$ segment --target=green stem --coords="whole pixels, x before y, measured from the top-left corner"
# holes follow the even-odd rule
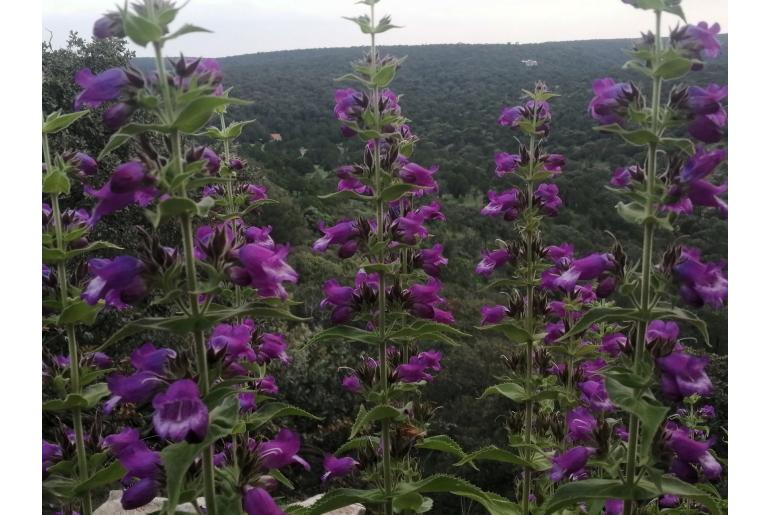
[[[527,220],[526,233],[526,267],[527,273],[526,324],[527,330],[530,335],[534,334],[534,313],[533,304],[535,275],[533,255],[534,228],[529,225]],[[527,192],[528,214],[531,215],[534,204],[534,187],[532,178],[534,173],[535,136],[533,132],[530,136],[529,147],[529,178],[527,182]],[[534,342],[531,336],[526,344],[526,368],[525,385],[526,391],[530,394],[532,381]],[[524,469],[522,499],[522,513],[525,515],[529,514],[529,496],[531,488],[532,472],[528,467]],[[533,412],[534,406],[532,401],[528,400],[525,404],[525,444],[530,445],[532,441]],[[537,127],[537,106],[535,108],[533,127]],[[530,452],[528,447],[526,452],[528,457]]]
[[[65,328],[68,347],[71,393],[80,394],[82,388],[80,380],[79,349],[75,327],[71,324],[67,324]],[[75,434],[75,441],[79,478],[84,481],[89,477],[87,453],[86,451],[81,410],[77,408],[72,410],[73,427]],[[51,194],[51,200],[57,249],[64,252],[66,248],[63,237],[63,225],[58,194]],[[57,264],[57,278],[61,305],[63,309],[68,300],[69,285],[66,267],[66,263],[62,261]],[[46,166],[49,170],[53,167],[50,151],[48,136],[43,134],[43,149]],[[89,490],[81,497],[83,515],[92,515],[92,502]]]
[[[646,177],[646,198],[645,209],[646,219],[643,230],[641,289],[639,309],[645,315],[652,309],[651,301],[651,280],[655,225],[649,218],[654,215],[653,195],[655,184],[657,180],[657,145],[654,141],[648,145]],[[637,466],[637,449],[641,430],[639,418],[631,414],[629,422],[629,436],[625,477],[626,484],[629,488],[636,482]],[[637,324],[634,354],[634,371],[638,373],[643,363],[645,348],[646,321],[642,321]],[[652,132],[659,134],[660,100],[662,85],[662,78],[654,77],[652,87]],[[655,51],[653,64],[657,64],[661,50],[661,11],[656,11]],[[635,504],[632,500],[625,500],[623,515],[632,515]]]
[[[226,192],[228,203],[228,214],[233,214],[236,212],[236,208],[234,198],[233,182],[229,180],[226,184]],[[231,159],[230,140],[225,138],[223,142],[225,158],[228,168]],[[235,297],[235,304],[240,307],[242,303],[241,287],[239,285],[235,285],[234,289]],[[223,132],[226,128],[226,126],[224,113],[219,113],[220,125]],[[231,228],[234,236],[235,235],[237,226],[235,218],[231,222]]]
[[[196,262],[194,255],[194,244],[192,219],[188,213],[180,216],[179,220],[183,243],[185,266],[185,274],[190,316],[196,319],[201,316],[201,308],[198,302],[198,288]],[[202,466],[204,490],[208,515],[216,515],[215,478],[213,460],[213,446],[208,446],[202,452]],[[209,391],[210,386],[205,337],[203,331],[196,330],[192,332],[201,396],[205,398]],[[163,46],[159,43],[154,43],[155,56],[158,78],[164,99],[165,109],[164,113],[169,123],[173,118],[174,114],[171,91],[168,82],[161,50]],[[184,166],[183,159],[181,134],[176,130],[170,135],[172,150],[173,173],[181,174]],[[182,197],[187,197],[186,187],[181,187],[177,193]]]
[[[379,375],[380,389],[383,395],[382,402],[387,405],[389,401],[389,388],[388,381],[390,372],[387,351],[385,310],[386,306],[385,278],[383,273],[379,271],[378,302],[379,365]],[[375,194],[377,198],[376,219],[376,236],[378,244],[378,262],[383,264],[385,259],[384,242],[384,219],[385,207],[380,195],[382,191],[382,176],[380,158],[380,143],[378,137],[374,142],[373,157],[373,163],[375,175]],[[392,482],[391,459],[390,420],[384,418],[381,424],[381,438],[383,458],[382,462],[383,474],[383,486],[386,499],[384,510],[386,515],[393,515],[393,509],[391,496],[393,488]],[[379,88],[375,86],[371,91],[370,102],[375,122],[375,130],[380,131],[379,95]],[[377,52],[375,35],[372,31],[370,53],[372,77],[376,70],[376,64]],[[371,26],[374,27],[375,13],[374,4],[371,4]]]

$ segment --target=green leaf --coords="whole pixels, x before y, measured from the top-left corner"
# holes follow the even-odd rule
[[[382,201],[391,202],[399,199],[408,193],[424,189],[424,188],[410,184],[404,183],[396,183],[384,189],[381,194]]]
[[[383,88],[390,84],[395,76],[396,70],[396,64],[388,64],[379,69],[371,81],[374,85],[380,88]]]
[[[649,456],[655,435],[668,414],[669,408],[654,402],[643,399],[638,391],[622,383],[612,376],[605,376],[605,384],[610,400],[621,409],[638,417],[642,426],[640,445],[640,456],[645,457]]]
[[[589,479],[562,484],[556,491],[540,508],[540,515],[547,515],[575,505],[581,502],[597,499],[618,499],[643,500],[650,497],[649,492],[638,485],[629,486],[620,480],[612,479]]]
[[[103,398],[109,395],[110,393],[106,383],[96,383],[85,388],[81,394],[76,394],[72,393],[67,395],[65,399],[55,399],[44,402],[42,407],[44,411],[62,411],[76,409],[89,409],[93,407]]]
[[[691,69],[693,64],[692,60],[678,55],[666,56],[665,60],[656,67],[653,71],[653,75],[661,78],[665,80],[672,80],[680,78],[687,74]]]
[[[57,168],[50,169],[43,178],[42,191],[44,193],[54,195],[65,195],[69,194],[71,185],[70,179],[65,172]]]
[[[443,452],[450,454],[462,460],[466,455],[461,446],[450,437],[446,435],[438,435],[425,438],[415,446],[418,448]]]
[[[308,340],[303,344],[301,348],[305,348],[311,345],[331,340],[337,341],[342,340],[356,341],[367,344],[377,344],[381,341],[377,333],[350,326],[343,326],[335,326],[316,333]]]
[[[206,437],[202,443],[192,444],[186,442],[169,445],[161,451],[161,457],[166,471],[168,500],[165,507],[168,512],[173,513],[177,506],[184,487],[186,473],[198,454],[216,441],[231,434],[232,430],[238,419],[239,406],[236,398],[230,397],[221,405],[212,410],[209,415],[209,426]]]
[[[454,338],[459,338],[468,337],[469,335],[449,325],[431,321],[419,320],[414,322],[410,325],[394,331],[387,333],[387,340],[403,340],[407,341],[420,340],[437,340],[452,345],[456,345]]]
[[[235,104],[236,105],[242,105],[249,104],[249,101],[242,100],[221,96],[206,95],[198,97],[191,101],[181,110],[172,126],[183,133],[192,134],[201,129],[208,121],[218,107]]]
[[[362,195],[350,190],[342,190],[329,194],[318,196],[319,199],[326,200],[330,199],[339,200],[358,200],[371,201],[375,200],[375,197],[371,196]]]
[[[467,464],[471,464],[475,466],[474,461],[478,460],[495,461],[524,467],[539,471],[549,470],[552,465],[550,460],[541,451],[536,459],[532,461],[525,459],[513,452],[508,450],[499,448],[493,445],[491,445],[468,454],[454,465],[461,466]]]
[[[103,306],[103,301],[93,306],[80,299],[68,299],[67,303],[62,311],[59,315],[57,320],[59,324],[63,325],[72,324],[79,324],[92,325],[96,319]]]
[[[163,37],[163,30],[159,25],[148,19],[134,14],[127,10],[121,10],[121,17],[123,21],[123,26],[125,34],[135,43],[144,48],[148,43],[160,41]]]
[[[43,123],[42,128],[42,134],[51,134],[59,132],[65,129],[82,117],[88,114],[90,110],[84,110],[65,114],[61,114],[61,110],[58,110],[47,117]]]
[[[261,406],[259,410],[249,415],[246,419],[246,424],[249,431],[254,431],[277,418],[292,416],[298,416],[318,420],[322,419],[300,408],[289,404],[277,402],[272,402]]]
[[[533,336],[524,328],[515,322],[511,321],[509,322],[475,327],[480,331],[497,332],[501,333],[512,342],[519,343],[524,343],[533,339]]]
[[[106,145],[99,154],[98,159],[100,160],[133,138],[145,132],[153,131],[167,134],[171,132],[171,128],[161,124],[151,124],[129,123],[121,128],[111,136]]]
[[[362,449],[375,450],[379,447],[380,441],[379,437],[375,436],[367,435],[350,439],[335,451],[335,455],[339,456],[341,454],[353,450],[360,450]]]
[[[198,209],[196,203],[191,199],[184,197],[171,197],[160,202],[156,211],[147,210],[147,216],[155,229],[165,220],[171,218],[178,217],[185,214],[190,215],[197,213]]]
[[[368,424],[382,420],[389,419],[394,419],[402,415],[402,411],[388,405],[379,405],[365,412],[362,414],[359,410],[359,415],[351,428],[350,438],[355,437],[361,429],[362,429]]]
[[[599,306],[591,309],[577,321],[569,331],[557,341],[563,341],[581,333],[597,322],[628,322],[634,320],[638,321],[642,319],[638,311],[632,308],[610,307]]]
[[[201,27],[190,24],[185,24],[177,30],[171,34],[163,37],[163,41],[168,41],[189,33],[204,32],[211,33],[212,31]]]
[[[403,495],[398,496],[393,499],[393,505],[395,509],[402,510],[410,510],[414,511],[419,509],[422,506],[424,498],[417,492],[409,492]]]
[[[483,393],[481,399],[491,395],[500,395],[518,403],[523,403],[532,400],[536,400],[553,399],[558,397],[559,392],[555,390],[547,390],[531,393],[527,393],[523,386],[517,383],[510,382],[496,385],[487,388]]]
[[[88,479],[77,484],[74,488],[74,495],[80,495],[95,490],[103,486],[111,484],[121,479],[126,474],[126,470],[119,461],[114,461],[109,465],[92,474]]]
[[[630,131],[623,128],[619,124],[615,123],[616,124],[605,125],[594,128],[601,132],[612,133],[620,135],[624,140],[633,145],[638,146],[645,146],[651,143],[658,142],[658,138],[653,132],[646,129],[639,129]]]

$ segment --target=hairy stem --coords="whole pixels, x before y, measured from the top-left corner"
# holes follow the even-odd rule
[[[186,284],[188,295],[189,311],[191,318],[199,318],[201,314],[201,307],[198,301],[198,287],[196,263],[194,253],[194,245],[192,220],[189,214],[180,215],[179,222],[183,242]],[[215,481],[213,461],[213,448],[209,446],[202,451],[202,464],[204,491],[208,515],[216,515]],[[210,387],[205,336],[202,331],[197,330],[192,333],[201,396],[205,397],[208,393]],[[171,93],[166,74],[162,54],[162,45],[155,42],[154,47],[158,78],[163,93],[165,106],[165,115],[170,123],[174,112]],[[177,174],[181,174],[184,166],[183,159],[181,134],[176,130],[170,135],[172,150],[171,159],[173,164],[172,171]],[[187,197],[187,192],[184,186],[179,188],[178,194],[183,197]]]
[[[525,227],[526,237],[526,268],[527,272],[526,303],[526,324],[527,330],[530,335],[534,334],[534,312],[533,305],[535,272],[533,258],[534,228],[529,224]],[[533,132],[530,136],[529,147],[529,178],[527,182],[527,193],[528,215],[532,213],[534,202],[534,186],[532,178],[534,174],[535,136]],[[526,368],[525,385],[526,391],[530,394],[532,379],[534,342],[531,336],[526,344]],[[529,514],[529,498],[532,477],[531,470],[527,466],[524,470],[522,497],[522,511],[524,515]],[[533,402],[529,399],[525,404],[525,444],[530,445],[532,441],[533,409]],[[533,129],[537,127],[537,105],[535,101],[535,110],[533,124]],[[526,454],[529,458],[529,448]]]
[[[379,367],[379,378],[383,404],[389,404],[389,388],[388,381],[390,372],[388,363],[385,321],[386,298],[384,273],[379,272],[378,301]],[[377,197],[376,220],[376,236],[378,244],[378,262],[383,264],[385,259],[384,240],[385,205],[380,196],[382,189],[382,175],[380,159],[380,142],[378,138],[374,140],[373,159],[375,178],[375,193]],[[391,463],[390,421],[384,418],[381,424],[381,439],[383,458],[382,462],[383,474],[383,486],[386,499],[384,510],[386,515],[392,515],[393,511],[391,496],[393,489]],[[379,88],[375,86],[370,92],[370,105],[373,111],[375,123],[375,130],[380,131],[379,99],[380,93]],[[376,70],[377,52],[375,36],[373,30],[371,34],[370,62],[373,77]],[[375,12],[374,3],[370,9],[371,25],[374,28]]]
[[[76,332],[73,324],[67,324],[65,328],[68,347],[71,393],[80,394],[82,389],[80,378],[80,358]],[[79,479],[86,480],[89,476],[88,463],[83,430],[82,413],[79,408],[72,409],[73,428],[75,435],[75,441]],[[63,225],[58,194],[51,194],[51,200],[56,242],[56,248],[62,252],[66,250],[63,237]],[[69,285],[65,261],[57,263],[57,276],[60,299],[62,310],[67,303]],[[46,167],[50,170],[53,166],[49,147],[48,134],[43,134],[43,148]],[[81,498],[83,514],[88,515],[92,514],[92,502],[89,490]]]
[[[653,194],[657,177],[657,145],[654,141],[648,145],[646,180],[646,198],[645,209],[646,219],[643,230],[643,243],[640,303],[639,307],[641,312],[646,315],[652,307],[651,302],[651,279],[655,224],[649,219],[654,213]],[[637,448],[641,430],[640,422],[636,416],[631,414],[629,424],[629,436],[625,477],[626,484],[630,487],[636,482],[636,474]],[[642,321],[637,324],[634,354],[634,372],[639,372],[644,356],[647,321]],[[659,125],[662,79],[656,76],[653,80],[652,89],[652,131],[657,134],[659,130]],[[653,60],[657,63],[661,50],[661,12],[656,10],[655,54]],[[627,499],[624,503],[624,515],[632,515],[635,503]]]

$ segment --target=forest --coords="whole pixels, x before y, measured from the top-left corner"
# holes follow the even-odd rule
[[[495,154],[526,148],[528,135],[501,128],[497,120],[503,108],[528,102],[522,91],[548,91],[550,130],[538,136],[549,153],[565,156],[560,174],[552,176],[562,202],[557,216],[543,218],[538,237],[550,244],[572,243],[576,256],[609,250],[620,241],[629,263],[645,258],[639,226],[617,215],[618,193],[609,187],[615,169],[645,164],[648,147],[632,145],[599,131],[587,108],[595,94],[591,82],[611,75],[617,82],[640,81],[637,71],[624,66],[639,40],[592,40],[531,44],[387,46],[376,49],[385,64],[390,56],[405,59],[394,66],[395,78],[386,86],[399,94],[400,118],[417,137],[410,140],[411,161],[435,172],[436,189],[431,198],[439,202],[445,221],[429,225],[431,239],[442,244],[447,263],[440,271],[441,293],[459,336],[448,338],[437,332],[429,347],[442,353],[441,371],[414,393],[415,431],[450,436],[455,445],[467,450],[505,444],[520,412],[507,397],[483,394],[510,371],[512,355],[508,334],[480,329],[482,306],[505,301],[485,275],[474,273],[485,249],[495,248],[498,240],[515,242],[521,229],[507,219],[480,216],[490,190],[502,191],[510,180],[496,171]],[[221,125],[244,122],[237,139],[215,134],[220,122],[217,111],[194,131],[196,143],[239,162],[237,180],[263,186],[270,201],[242,209],[243,226],[272,227],[267,237],[290,247],[286,261],[299,278],[289,289],[292,301],[283,305],[293,316],[257,323],[286,337],[290,366],[270,367],[281,401],[313,415],[293,418],[289,426],[302,436],[301,454],[313,471],[323,470],[325,455],[347,444],[351,427],[360,424],[359,394],[340,383],[374,351],[362,343],[344,343],[344,337],[322,341],[315,336],[335,327],[329,320],[327,280],[355,277],[360,261],[317,250],[317,241],[341,219],[367,220],[371,207],[356,198],[322,198],[337,189],[340,167],[368,160],[357,140],[343,137],[335,111],[335,91],[351,85],[340,80],[354,63],[371,61],[368,46],[248,54],[217,59],[227,96],[247,101],[228,104]],[[152,58],[136,58],[122,38],[97,38],[71,33],[67,47],[58,49],[43,43],[43,113],[70,112],[83,88],[72,80],[80,70],[134,69],[149,77],[158,65]],[[112,170],[136,154],[179,153],[167,131],[148,134],[146,147],[139,139],[104,154],[103,149],[114,142],[114,130],[105,126],[109,106],[95,107],[74,124],[45,136],[51,148],[101,156],[91,184],[111,182]],[[681,325],[681,341],[692,353],[709,356],[707,371],[713,383],[713,452],[727,458],[727,308],[706,306],[696,310],[709,329],[710,346],[705,346],[697,325]],[[130,202],[89,229],[88,241],[110,241],[121,254],[153,256],[184,238],[184,224],[147,225],[147,206]],[[458,456],[427,446],[407,451],[414,479],[447,473],[508,499],[520,499],[520,473],[515,461],[493,460],[454,466]],[[704,262],[727,259],[727,221],[715,210],[704,210],[701,215],[675,218],[675,231],[655,233],[657,252],[684,244],[701,249]],[[127,332],[107,350],[115,364],[111,369],[129,373],[128,357],[146,342],[172,350],[190,363],[201,357],[191,354],[188,334],[150,329]],[[415,506],[405,501],[399,513],[517,513],[467,494],[460,498],[440,489]],[[79,344],[86,350],[99,349],[118,329],[131,326],[138,316],[133,309],[104,309],[78,331]],[[275,471],[283,506],[328,490],[316,475],[296,466]],[[126,426],[142,427],[144,414],[131,404],[111,414],[83,415],[104,437]],[[717,36],[722,51],[688,79],[700,85],[727,84],[728,36]],[[43,339],[44,369],[68,353],[69,335],[44,318]],[[69,420],[61,410],[44,411],[43,440],[63,442]],[[359,489],[378,484],[376,465],[336,481],[336,486]],[[67,264],[73,285],[88,285],[90,264],[81,254]],[[65,214],[91,203],[94,195],[74,187],[61,201]],[[146,303],[141,316],[171,317],[177,308],[164,297]],[[43,381],[45,403],[62,391],[53,371]],[[147,102],[134,115],[137,122],[154,124]],[[727,496],[726,473],[711,486],[715,496]],[[702,505],[694,502],[669,513],[701,513]],[[531,493],[534,503],[543,503],[551,487]],[[177,56],[168,56],[167,67],[183,75]],[[107,482],[92,490],[96,501],[106,498]],[[54,498],[64,491],[63,482],[49,485]],[[682,126],[670,129],[679,140],[688,137]],[[677,93],[664,81],[663,101]],[[57,287],[47,283],[44,269],[43,298]],[[719,183],[727,179],[725,166],[714,173]],[[377,460],[363,452],[356,459],[369,463]],[[604,505],[591,504],[589,513],[601,513]],[[99,257],[117,256],[106,245]],[[48,507],[78,506],[49,500]],[[63,452],[74,460],[74,442]],[[555,411],[558,401],[545,401]]]

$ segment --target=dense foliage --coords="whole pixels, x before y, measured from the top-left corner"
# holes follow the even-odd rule
[[[508,510],[504,502],[464,483],[432,484],[419,478],[449,471],[506,498],[521,500],[520,471],[462,456],[465,467],[454,469],[446,448],[485,449],[533,422],[507,418],[511,396],[477,398],[504,374],[524,365],[511,352],[509,334],[477,330],[478,313],[495,292],[474,271],[482,249],[518,239],[522,229],[509,221],[478,217],[488,191],[508,188],[494,153],[511,149],[511,134],[495,127],[502,106],[520,102],[520,91],[545,78],[559,107],[548,113],[552,131],[540,135],[552,153],[570,157],[561,174],[552,176],[561,200],[559,215],[541,226],[541,242],[571,242],[577,257],[622,243],[629,262],[643,257],[638,225],[616,215],[617,195],[605,188],[615,168],[645,163],[645,149],[619,143],[594,131],[587,111],[593,79],[611,73],[620,82],[634,76],[621,68],[632,42],[615,40],[518,45],[439,45],[379,48],[374,71],[389,67],[400,72],[385,85],[399,92],[396,123],[410,125],[398,138],[399,153],[438,167],[438,171],[383,159],[400,207],[387,213],[394,232],[378,235],[370,200],[365,199],[377,182],[348,182],[355,195],[321,199],[317,195],[337,189],[340,180],[361,178],[343,165],[367,162],[367,154],[340,140],[340,121],[349,131],[354,118],[342,116],[334,79],[347,73],[351,61],[372,65],[372,49],[353,48],[280,52],[223,58],[217,66],[188,59],[171,62],[174,88],[203,88],[201,94],[227,100],[211,111],[213,127],[187,125],[182,149],[166,128],[149,128],[139,145],[115,145],[111,133],[130,122],[151,123],[169,101],[152,78],[157,61],[133,58],[123,39],[111,37],[87,42],[73,34],[66,49],[54,50],[43,44],[44,112],[68,111],[83,91],[71,79],[83,67],[99,72],[133,63],[146,89],[86,113],[48,131],[51,154],[47,168],[67,175],[74,186],[66,193],[49,184],[45,194],[60,196],[64,239],[78,236],[88,227],[89,241],[107,240],[123,248],[105,255],[137,255],[146,265],[142,277],[155,293],[121,297],[93,298],[95,306],[139,304],[147,317],[192,316],[193,292],[211,296],[220,324],[199,335],[190,325],[164,333],[124,331],[125,339],[111,337],[117,328],[138,318],[135,312],[117,309],[87,310],[88,301],[76,303],[77,319],[57,319],[81,287],[87,295],[104,260],[92,260],[90,280],[83,251],[67,253],[68,269],[44,273],[44,294],[61,298],[48,306],[44,353],[47,399],[70,393],[45,416],[44,431],[53,475],[74,473],[81,483],[103,465],[89,487],[100,500],[106,485],[122,476],[129,460],[112,444],[113,461],[100,447],[101,436],[134,438],[124,426],[152,425],[152,406],[132,403],[116,419],[93,409],[109,392],[97,382],[82,414],[91,437],[71,435],[81,411],[64,356],[73,355],[71,330],[88,352],[110,339],[115,366],[127,379],[143,374],[139,349],[164,353],[163,388],[153,389],[158,405],[195,397],[187,378],[201,379],[203,367],[240,391],[241,416],[212,422],[218,431],[238,433],[227,446],[221,443],[175,487],[178,501],[208,487],[207,459],[228,471],[226,506],[268,506],[277,479],[283,486],[279,495],[298,500],[323,490],[318,476],[287,468],[281,472],[252,461],[247,450],[272,445],[294,449],[294,434],[282,427],[250,410],[251,403],[273,402],[276,416],[304,415],[291,424],[303,437],[302,453],[314,469],[327,468],[323,479],[341,486],[381,485],[385,471],[375,448],[389,425],[346,443],[352,424],[358,433],[372,422],[398,420],[393,465],[397,477],[384,480],[425,484],[423,491],[462,491],[489,509]],[[341,344],[343,333],[317,333],[330,322],[350,322],[327,278],[354,278],[362,261],[350,258],[356,251],[370,259],[374,276],[386,263],[404,261],[406,268],[386,271],[403,291],[401,298],[387,297],[395,324],[414,317],[425,341],[443,342],[426,354],[408,337],[398,350],[367,348],[368,334],[350,346]],[[113,201],[108,192],[122,163],[137,155],[150,171],[142,185],[160,205],[190,192],[199,206],[191,212],[151,204],[153,229],[144,214],[142,192],[100,221],[74,210],[98,200],[102,206]],[[286,252],[272,240],[291,244],[282,281],[300,280],[291,290],[301,321],[265,299],[284,296],[283,289],[243,273],[242,248],[259,246],[284,259]],[[676,219],[677,235],[658,234],[659,249],[684,239],[710,261],[727,255],[726,221],[710,211],[702,216]],[[700,313],[708,324],[712,348],[694,347],[721,355],[708,366],[715,385],[716,418],[708,425],[726,429],[726,311],[705,307]],[[421,229],[411,241],[398,227],[400,218],[421,222],[419,212],[434,205],[421,199],[413,205],[408,184],[430,191],[441,204],[442,224],[428,224],[430,235],[444,246],[419,248]],[[196,427],[180,436],[158,424],[141,452],[172,454],[215,442],[195,435]],[[398,501],[403,510],[431,508],[439,514],[483,510],[439,492],[423,499],[416,491]],[[727,82],[727,40],[721,36],[722,54],[696,75],[700,85]],[[50,482],[60,510],[86,501],[79,483]],[[91,384],[116,370],[87,353],[82,366]],[[167,163],[183,158],[194,186],[165,183],[162,174],[178,175]],[[153,483],[145,496],[163,489],[167,479],[143,474],[124,477],[124,487]],[[367,299],[355,318],[362,329],[377,327],[378,310]],[[57,237],[55,215],[44,206],[44,243],[67,247]],[[385,294],[384,283],[358,275],[357,296]],[[409,303],[410,284],[431,294],[430,313]],[[226,349],[238,337],[255,343],[255,358]],[[312,251],[324,237],[341,246],[337,256]],[[230,394],[206,398],[209,410],[220,415]],[[376,242],[392,237],[398,246],[385,261]],[[68,151],[100,155],[98,171]],[[714,431],[716,454],[726,457],[726,437]],[[451,439],[415,445],[429,433],[451,434]],[[187,216],[197,220],[195,238],[186,243]],[[335,448],[348,454],[358,448],[357,460],[331,458]],[[541,504],[552,489],[538,487],[532,504]],[[121,35],[114,18],[106,17],[102,29]],[[360,131],[385,130],[364,117]],[[367,351],[386,367],[372,373]],[[195,244],[196,264],[186,261],[187,244]],[[266,370],[266,363],[287,364],[286,340],[293,364]],[[160,349],[139,346],[152,334]],[[352,227],[336,241],[340,220]],[[697,330],[682,325],[682,336],[698,336]],[[239,418],[249,432],[230,431]],[[362,391],[367,395],[368,409],[357,407]],[[189,334],[195,335],[195,351],[188,355]],[[418,396],[413,384],[430,381]],[[522,59],[537,59],[537,67],[525,67]],[[272,319],[276,316],[295,320],[290,326]],[[440,296],[433,275],[440,275],[443,290]],[[229,102],[229,94],[254,103]],[[66,272],[73,284],[56,283]],[[201,288],[184,271],[192,268]],[[550,460],[533,468],[550,471]],[[161,104],[145,101],[148,90]],[[403,62],[383,55],[409,55]],[[231,91],[223,96],[222,75]],[[685,129],[673,127],[674,135],[685,136]],[[726,478],[717,485],[725,496]],[[448,321],[455,329],[436,329]],[[282,402],[274,401],[278,383]],[[420,326],[419,318],[437,322]]]

